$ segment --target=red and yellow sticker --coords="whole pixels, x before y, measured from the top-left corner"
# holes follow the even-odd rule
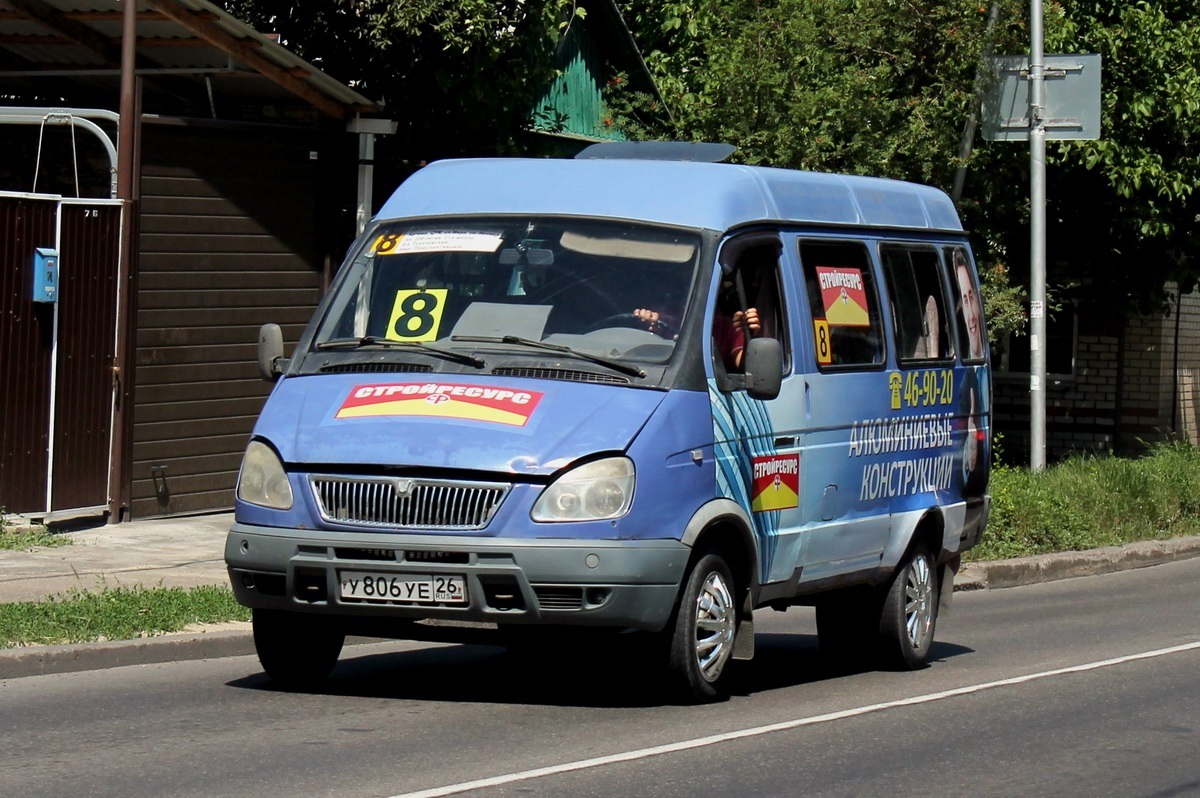
[[[799,493],[799,453],[755,457],[752,464],[753,474],[751,495],[752,511],[757,512],[776,511],[798,507]]]
[[[339,419],[394,416],[417,416],[471,420],[522,427],[527,423],[543,396],[541,392],[516,390],[504,387],[464,384],[406,383],[355,386],[334,415]]]
[[[865,286],[860,268],[816,266],[815,270],[818,278],[826,319],[831,326],[870,326],[870,318]]]

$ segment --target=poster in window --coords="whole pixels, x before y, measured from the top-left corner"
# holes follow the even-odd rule
[[[826,320],[831,327],[869,327],[871,323],[864,281],[859,268],[815,266],[824,308]]]

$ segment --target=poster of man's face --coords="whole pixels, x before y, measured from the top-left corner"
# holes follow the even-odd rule
[[[953,270],[959,294],[960,314],[959,319],[960,327],[967,339],[968,344],[966,356],[969,360],[984,358],[984,344],[982,321],[982,310],[977,288],[972,276],[965,249],[958,247],[951,249]]]

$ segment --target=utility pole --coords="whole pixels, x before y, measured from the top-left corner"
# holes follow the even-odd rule
[[[1045,311],[1046,289],[1046,248],[1045,244],[1046,194],[1045,156],[1046,144],[1044,77],[1043,0],[1031,0],[1029,81],[1030,85],[1029,106],[1031,233],[1031,301],[1030,306],[1031,328],[1030,342],[1031,458],[1031,469],[1036,472],[1044,469],[1046,464],[1046,399],[1045,388],[1046,366],[1046,328]]]

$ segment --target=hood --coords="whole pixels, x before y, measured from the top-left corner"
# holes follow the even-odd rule
[[[328,374],[285,378],[278,383],[259,417],[254,434],[273,443],[286,463],[303,466],[364,465],[461,469],[510,473],[549,474],[588,454],[625,450],[664,398],[664,392],[620,386],[477,376],[419,374],[422,379],[409,379],[410,375]]]

